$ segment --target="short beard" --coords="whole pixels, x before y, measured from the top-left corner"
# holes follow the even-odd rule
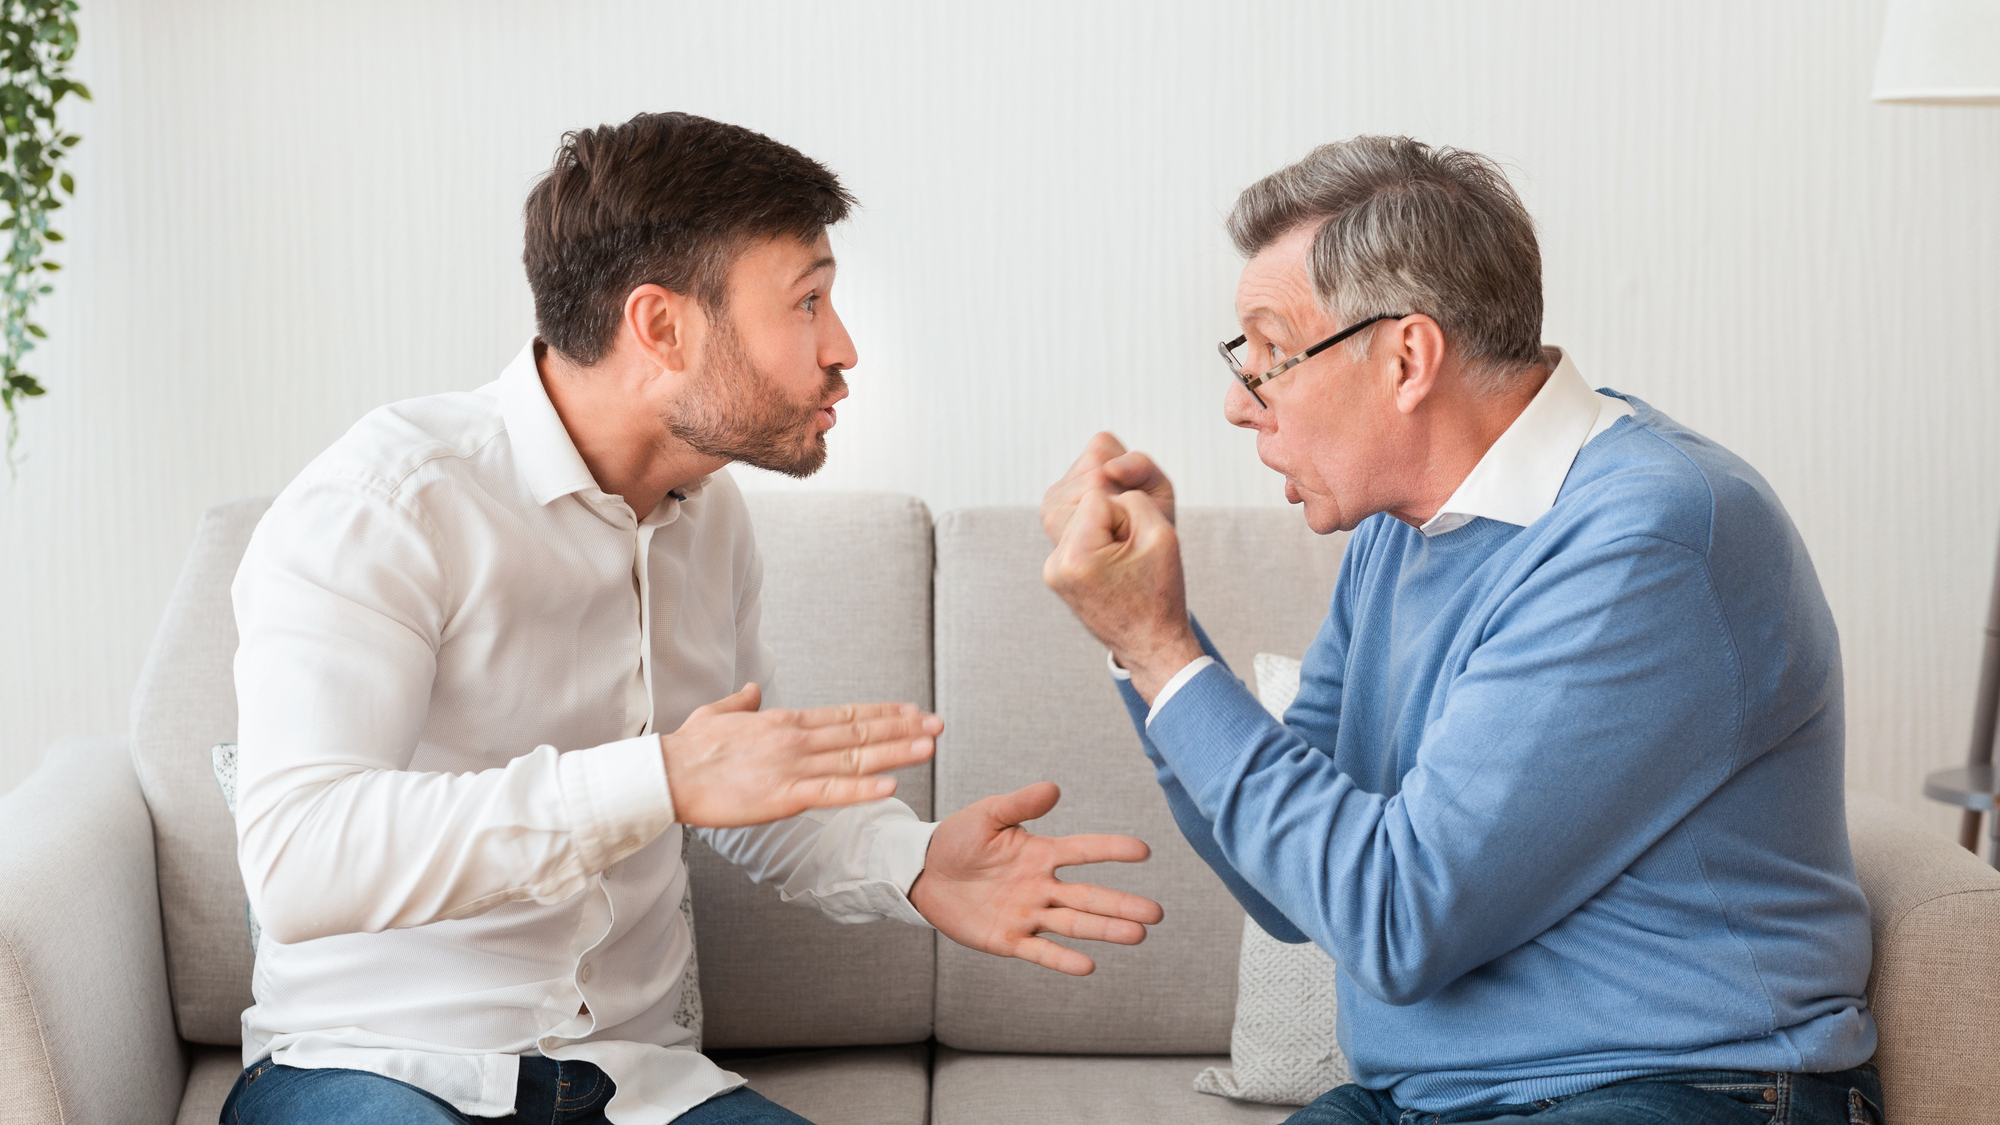
[[[670,433],[694,451],[802,479],[821,469],[827,457],[826,433],[813,423],[822,403],[847,387],[840,368],[825,368],[825,380],[817,395],[805,404],[788,401],[769,376],[749,357],[730,317],[719,309],[714,317],[715,329],[707,356],[663,419]]]

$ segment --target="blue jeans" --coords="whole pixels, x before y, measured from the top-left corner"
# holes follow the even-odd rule
[[[1493,1106],[1436,1114],[1398,1108],[1386,1094],[1352,1085],[1335,1088],[1286,1120],[1285,1125],[1458,1125],[1462,1123],[1512,1123],[1533,1121],[1534,1125],[1884,1125],[1880,1080],[1871,1065],[1827,1075],[1717,1071],[1671,1073],[1629,1080],[1578,1094],[1526,1104]]]
[[[406,1083],[364,1071],[348,1069],[299,1069],[263,1060],[242,1072],[222,1108],[220,1125],[469,1125],[473,1122],[520,1122],[527,1125],[600,1125],[616,1085],[594,1064],[525,1056],[520,1061],[515,1113],[511,1117],[470,1119],[439,1098]],[[676,1125],[811,1125],[804,1119],[743,1086],[705,1102],[676,1119]]]

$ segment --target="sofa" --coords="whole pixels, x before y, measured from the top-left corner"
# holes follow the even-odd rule
[[[1030,508],[953,510],[936,521],[917,499],[889,494],[752,494],[765,568],[766,630],[781,659],[778,688],[789,705],[896,698],[935,708],[946,722],[934,762],[901,773],[899,796],[928,818],[1038,779],[1060,783],[1064,799],[1036,830],[1130,832],[1153,845],[1151,861],[1068,872],[1161,901],[1166,918],[1140,947],[1090,946],[1098,972],[1081,980],[968,951],[924,929],[889,923],[847,927],[787,904],[697,845],[691,858],[706,1049],[765,1094],[820,1123],[996,1124],[1021,1120],[1145,1125],[1281,1121],[1290,1110],[1194,1093],[1197,1071],[1228,1062],[1243,914],[1176,832],[1105,671],[1102,652],[1039,581],[1046,545]],[[239,1013],[250,1004],[253,961],[231,822],[211,773],[209,747],[235,736],[229,580],[267,499],[221,505],[204,516],[136,690],[130,737],[77,737],[53,745],[39,770],[0,800],[0,1073],[12,1094],[0,1102],[0,1123],[211,1124],[239,1068]],[[1878,1057],[1891,1119],[1901,1125],[2000,1120],[2000,873],[1879,799],[1850,797],[1850,831],[1877,943],[1869,992],[1882,1033]],[[1316,537],[1287,509],[1187,509],[1180,517],[1192,606],[1222,650],[1245,670],[1253,652],[1304,653],[1335,579],[1343,537]]]

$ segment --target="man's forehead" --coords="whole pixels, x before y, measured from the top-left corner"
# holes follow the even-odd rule
[[[789,235],[775,235],[752,241],[741,250],[732,266],[732,273],[749,270],[787,285],[802,283],[816,274],[833,272],[837,265],[828,236],[823,232],[811,242]]]
[[[805,266],[794,280],[794,284],[802,282],[820,272],[833,273],[837,266],[834,256],[830,252],[816,258]]]
[[[1313,306],[1313,296],[1309,280],[1302,262],[1288,269],[1253,270],[1254,263],[1247,265],[1239,281],[1236,300],[1239,323],[1246,327],[1272,322],[1289,326]]]
[[[1236,300],[1239,322],[1247,328],[1258,322],[1274,320],[1288,325],[1315,305],[1308,267],[1308,255],[1314,232],[1310,227],[1301,227],[1273,241],[1250,258],[1240,275]]]

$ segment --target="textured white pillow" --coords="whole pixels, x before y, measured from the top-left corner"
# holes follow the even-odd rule
[[[1287,1105],[1306,1105],[1331,1088],[1351,1081],[1348,1065],[1336,1039],[1337,1009],[1335,962],[1313,943],[1290,945],[1276,941],[1246,916],[1239,961],[1239,994],[1232,1033],[1231,1067],[1207,1067],[1194,1078],[1196,1091],[1247,1101]],[[1301,661],[1261,652],[1253,658],[1258,697],[1268,711],[1281,718],[1298,692]]]
[[[238,764],[237,745],[233,743],[220,743],[211,748],[212,769],[230,814],[234,816],[237,800],[237,768]],[[245,915],[250,942],[253,951],[259,946],[261,939],[261,927],[253,911],[246,902]]]

